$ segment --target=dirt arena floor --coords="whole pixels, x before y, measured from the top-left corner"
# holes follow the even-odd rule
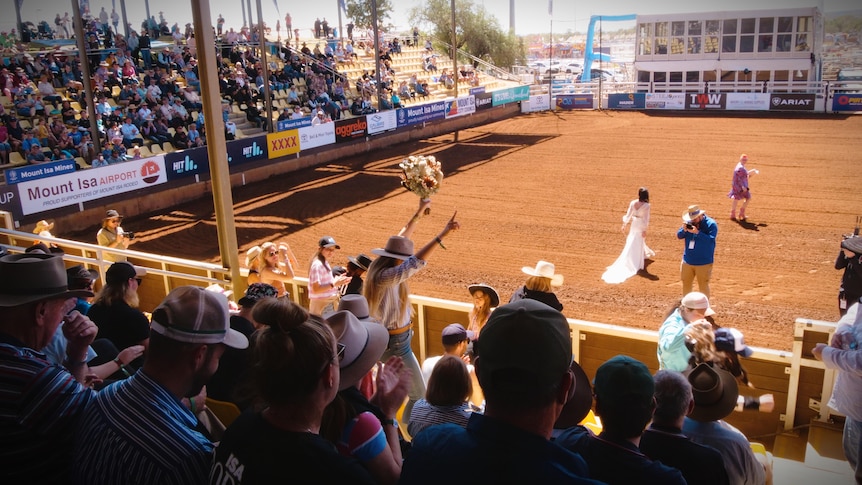
[[[442,162],[446,177],[429,215],[422,220],[413,237],[418,247],[435,236],[455,210],[462,228],[445,239],[447,250],[436,249],[427,268],[411,280],[412,293],[469,302],[466,286],[474,282],[489,282],[505,301],[526,278],[521,269],[543,259],[553,262],[566,281],[557,292],[568,317],[646,329],[658,329],[666,311],[682,296],[679,269],[683,245],[675,235],[688,204],[699,204],[719,225],[711,298],[720,324],[741,329],[750,345],[790,350],[793,322],[798,317],[837,320],[837,294],[841,273],[833,268],[843,234],[853,231],[857,214],[862,214],[862,195],[856,181],[862,161],[862,117],[730,117],[586,111],[524,115],[458,133],[412,143],[278,177],[234,191],[235,215],[240,251],[269,240],[287,240],[305,267],[321,235],[333,235],[342,247],[334,263],[347,264],[346,256],[379,247],[407,221],[417,204],[416,196],[399,187],[398,164],[407,154],[434,154]],[[165,214],[129,218],[123,225],[139,235],[132,249],[218,262],[219,258],[211,199],[183,205]],[[658,253],[644,272],[619,285],[607,285],[599,278],[625,245],[620,220],[640,185],[650,188],[653,215],[646,242]],[[749,167],[761,170],[751,178],[752,199],[746,224],[729,220],[731,173],[741,152],[750,155]]]

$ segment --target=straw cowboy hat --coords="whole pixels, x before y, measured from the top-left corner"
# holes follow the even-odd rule
[[[705,211],[701,210],[698,205],[690,205],[685,213],[682,214],[682,218],[684,222],[689,223],[694,219],[700,216],[705,214]]]
[[[50,223],[45,220],[41,220],[37,222],[35,227],[33,231],[34,234],[40,234],[44,231],[51,231],[54,226],[54,222]]]
[[[68,290],[67,274],[62,256],[40,252],[32,252],[19,254],[7,255],[0,258],[0,307],[13,307],[29,303],[58,298],[86,298],[94,296],[93,292],[85,290]]]
[[[255,260],[261,252],[262,250],[260,246],[253,246],[246,251],[245,262],[246,266],[250,266],[251,262]]]
[[[387,242],[384,248],[377,248],[370,251],[374,254],[380,256],[385,256],[401,260],[406,260],[414,254],[414,246],[412,240],[402,236],[391,236]]]
[[[387,347],[389,339],[389,335],[385,327],[374,321],[370,320],[360,321],[351,311],[343,310],[329,315],[325,320],[329,324],[339,343],[344,346],[344,353],[339,365],[341,374],[340,391],[355,385],[378,361]]]
[[[564,280],[564,276],[560,274],[555,274],[555,268],[554,264],[546,261],[539,260],[534,269],[526,266],[522,267],[522,272],[528,275],[542,277],[550,279],[552,286],[561,286]]]

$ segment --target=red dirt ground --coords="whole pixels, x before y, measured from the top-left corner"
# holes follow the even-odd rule
[[[467,302],[467,284],[483,281],[496,287],[505,301],[527,277],[519,270],[541,259],[552,261],[567,280],[557,292],[567,317],[656,330],[667,310],[682,295],[678,272],[683,245],[674,235],[688,204],[700,204],[720,225],[711,294],[719,325],[740,327],[750,345],[790,350],[795,317],[837,320],[837,294],[841,273],[833,268],[842,234],[851,231],[862,208],[859,184],[851,178],[858,174],[862,148],[862,117],[829,116],[784,118],[743,116],[731,117],[586,111],[524,115],[460,132],[458,141],[447,135],[277,177],[233,191],[240,251],[268,240],[287,240],[302,263],[311,257],[320,235],[333,235],[341,245],[335,264],[345,264],[347,256],[379,247],[402,226],[417,204],[416,196],[400,188],[397,164],[408,154],[435,154],[447,173],[430,215],[422,220],[413,238],[419,246],[434,236],[456,209],[462,229],[446,238],[447,251],[437,248],[425,270],[411,280],[411,292]],[[220,260],[211,200],[205,199],[176,208],[164,214],[128,219],[123,225],[139,234],[133,249],[209,261]],[[606,285],[599,277],[623,248],[625,236],[619,232],[621,218],[640,185],[650,188],[653,215],[646,242],[658,253],[644,275],[638,275],[619,285]],[[750,156],[749,167],[762,171],[751,179],[752,197],[746,225],[729,220],[730,201],[726,196],[737,157],[744,152]]]

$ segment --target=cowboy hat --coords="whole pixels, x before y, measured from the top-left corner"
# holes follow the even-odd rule
[[[593,403],[592,390],[589,379],[585,372],[577,362],[573,361],[570,367],[574,375],[573,389],[568,399],[554,425],[554,429],[566,429],[579,424],[588,415]]]
[[[472,295],[476,291],[481,291],[488,295],[490,299],[490,306],[495,307],[499,306],[500,301],[499,296],[496,290],[492,287],[484,283],[479,283],[477,284],[473,284],[468,286],[468,292]]]
[[[373,260],[368,256],[361,253],[355,257],[352,256],[348,256],[348,260],[355,265],[360,268],[367,271],[369,267]]]
[[[373,368],[387,348],[389,337],[387,330],[380,324],[369,320],[361,321],[349,311],[343,310],[334,313],[325,318],[339,342],[344,346],[344,355],[339,365],[341,374],[341,381],[339,387],[339,391],[347,389],[354,385]]]
[[[526,266],[522,267],[522,272],[528,275],[541,277],[551,279],[551,286],[561,286],[564,280],[564,276],[560,274],[555,274],[555,268],[554,264],[546,261],[539,260],[534,269]]]
[[[842,241],[841,246],[844,249],[846,249],[858,255],[862,255],[862,237],[858,236],[854,236],[846,239]]]
[[[86,298],[94,296],[91,291],[83,290],[68,290],[68,285],[66,271],[62,256],[37,252],[7,255],[0,258],[0,307],[13,307],[29,303],[52,299],[79,297]]]
[[[384,248],[377,248],[370,251],[374,254],[380,256],[385,256],[401,260],[405,260],[412,256],[414,252],[414,248],[412,240],[402,236],[391,236],[387,242]]]
[[[721,369],[717,369],[707,363],[702,363],[693,369],[686,372],[687,379],[691,383],[695,405],[689,417],[697,421],[706,422],[720,420],[732,413],[737,404],[738,395],[738,387],[735,379],[732,374]]]
[[[98,271],[93,269],[86,269],[83,265],[79,264],[66,269],[67,280],[70,282],[74,280],[85,280],[91,283],[99,279],[100,275]]]
[[[40,234],[44,231],[51,231],[54,226],[53,222],[50,223],[45,220],[41,220],[37,222],[35,227],[33,231],[34,234]]]
[[[705,211],[701,210],[698,205],[690,205],[685,213],[682,214],[682,218],[684,222],[689,223],[694,219],[700,216],[705,214]]]
[[[255,260],[261,252],[262,250],[260,246],[253,246],[246,251],[245,262],[246,266],[250,266],[251,262]]]

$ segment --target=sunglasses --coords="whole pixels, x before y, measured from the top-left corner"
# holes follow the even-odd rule
[[[135,278],[136,281],[139,287],[141,285],[143,280],[141,279],[143,278]]]
[[[277,254],[277,252],[270,252],[269,251],[268,256],[276,256]]]

